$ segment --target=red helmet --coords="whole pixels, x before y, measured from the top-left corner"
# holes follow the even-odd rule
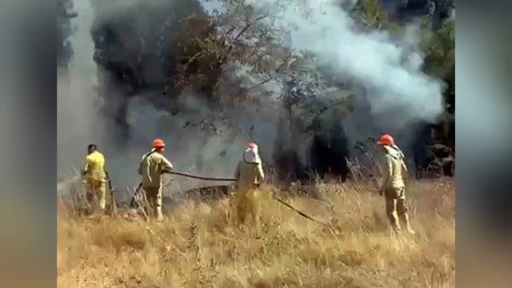
[[[392,136],[388,134],[383,134],[385,135],[382,135],[377,143],[379,145],[387,145],[391,146],[394,145],[394,140]]]
[[[153,148],[161,148],[165,147],[165,144],[163,140],[159,139],[155,139],[152,144]]]

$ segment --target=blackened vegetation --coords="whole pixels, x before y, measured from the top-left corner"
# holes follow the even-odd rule
[[[298,154],[297,148],[292,138],[285,131],[290,129],[281,118],[278,124],[278,132],[273,151],[272,158],[278,179],[280,179],[286,182],[292,182],[301,179],[307,179],[308,177],[306,170]]]
[[[442,23],[450,17],[452,11],[455,7],[455,0],[380,0],[388,12],[388,13],[393,20],[405,21],[409,21],[415,18],[423,16],[428,16],[430,17],[435,29],[440,27]]]
[[[106,99],[105,113],[110,121],[104,124],[110,128],[112,138],[122,147],[130,137],[129,127],[126,120],[128,100],[136,95],[147,98],[157,108],[169,111],[174,115],[182,111],[177,98],[186,86],[213,103],[219,102],[221,97],[238,97],[239,91],[250,88],[218,89],[228,68],[223,66],[229,54],[233,63],[240,61],[259,70],[264,70],[276,80],[275,74],[283,75],[283,65],[274,64],[288,56],[269,44],[268,50],[277,50],[275,59],[266,60],[255,52],[265,50],[252,48],[238,39],[252,25],[266,16],[252,17],[252,10],[246,10],[247,16],[240,26],[222,24],[227,32],[216,30],[218,23],[204,12],[199,2],[195,0],[177,0],[173,1],[146,1],[117,8],[111,14],[108,9],[102,9],[102,1],[96,1],[96,16],[91,32],[95,47],[94,60],[100,69],[100,94]],[[309,150],[307,164],[300,161],[297,150],[297,133],[308,132],[305,126],[297,126],[294,120],[303,116],[294,112],[306,98],[314,98],[317,87],[310,85],[319,81],[285,81],[280,83],[288,86],[283,95],[283,105],[290,122],[279,123],[280,132],[273,157],[280,179],[293,181],[310,178],[314,173],[323,176],[327,173],[335,173],[344,181],[349,173],[345,159],[350,157],[345,136],[341,127],[331,127],[331,123],[321,122],[312,129],[313,140]],[[432,129],[436,130],[435,140],[445,144],[453,150],[454,122],[446,120],[440,126],[426,127],[418,137],[415,157],[418,161],[417,171],[426,170],[433,161],[425,147],[426,138],[431,138]],[[445,62],[443,53],[430,53],[426,60],[436,67]],[[448,90],[447,105],[454,111],[454,90],[452,81]],[[410,0],[397,10],[402,17],[415,7]],[[444,6],[437,4],[431,12],[442,18]],[[234,35],[236,47],[226,40],[229,34]],[[453,73],[443,77],[449,80],[453,78]],[[445,43],[441,41],[438,47],[445,48]],[[263,37],[256,33],[250,37]],[[432,74],[440,74],[432,69]]]
[[[346,180],[350,171],[346,160],[350,158],[348,143],[345,132],[341,124],[341,120],[336,117],[328,118],[328,121],[322,121],[319,117],[314,120],[313,126],[314,132],[309,155],[310,163],[310,168],[312,171],[323,179],[326,175],[328,173],[338,178],[342,181]]]
[[[455,61],[454,24],[446,22],[455,8],[455,1],[451,0],[380,0],[393,21],[408,22],[418,17],[429,16],[432,26],[436,33],[428,48],[423,69],[426,74],[440,78],[447,85],[444,93],[445,109],[440,123],[431,125],[419,123],[413,146],[416,177],[421,178],[425,171],[440,176],[454,176],[455,138]]]
[[[423,124],[419,131],[413,146],[415,169],[415,174],[418,179],[423,178],[426,174],[438,177],[443,176],[453,177],[455,172],[455,154],[454,149],[447,145],[440,144],[436,144],[432,141],[431,132],[439,129],[438,125],[429,125]]]
[[[324,139],[320,135],[315,135],[312,142],[312,146],[310,151],[311,163],[311,168],[323,179],[327,173],[330,173],[340,177],[341,181],[345,181],[348,177],[349,171],[346,161],[349,157],[347,142],[346,138],[340,137],[335,137]]]
[[[149,1],[117,8],[113,13],[99,13],[96,17],[91,32],[95,47],[94,60],[102,70],[102,95],[107,103],[105,113],[112,119],[121,146],[130,135],[126,120],[126,112],[128,100],[136,95],[147,94],[151,101],[157,108],[169,110],[173,113],[179,113],[179,108],[175,100],[186,83],[203,95],[211,95],[220,73],[215,70],[220,67],[202,66],[201,63],[209,64],[213,61],[205,61],[204,57],[213,57],[209,55],[202,55],[201,61],[196,61],[198,53],[208,54],[197,41],[208,38],[214,31],[199,2],[182,0],[184,1],[170,1],[155,5]],[[193,78],[195,74],[208,75],[199,79]],[[101,11],[102,2],[97,2],[97,11]]]
[[[306,162],[301,161],[297,149],[296,142],[304,138],[288,138],[284,130],[288,128],[281,120],[278,125],[278,137],[275,144],[273,156],[273,161],[277,169],[278,178],[287,182],[304,181],[308,181],[317,176],[323,179],[328,174],[335,176],[343,181],[347,179],[349,171],[347,164],[346,159],[350,158],[348,143],[346,136],[340,124],[334,120],[330,120],[329,123],[319,124],[316,129],[312,132],[311,141],[307,149]],[[293,139],[291,144],[287,139]]]
[[[426,74],[442,80],[447,85],[444,92],[445,110],[440,123],[433,125],[428,125],[424,123],[418,123],[417,134],[413,136],[413,155],[416,165],[417,177],[433,172],[437,175],[450,176],[454,173],[442,173],[454,170],[451,168],[439,168],[447,163],[454,163],[453,158],[455,146],[455,67],[454,20],[447,21],[455,5],[453,0],[360,0],[350,10],[353,17],[364,26],[374,29],[401,30],[403,24],[420,17],[424,20],[429,20],[423,24],[430,24],[435,33],[429,40],[422,44],[422,50],[426,54],[422,71]],[[434,143],[438,146],[442,146],[451,151],[452,156],[446,158],[439,154],[439,149],[432,148]],[[379,9],[379,2],[385,10]]]

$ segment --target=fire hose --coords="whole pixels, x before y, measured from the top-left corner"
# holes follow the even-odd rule
[[[199,176],[191,174],[180,172],[171,171],[163,173],[166,174],[170,174],[177,175],[194,179],[209,181],[221,181],[225,182],[227,181],[232,182],[236,182],[237,180],[238,179],[230,178],[219,178],[209,177]],[[130,204],[130,208],[134,208],[136,200],[136,198],[135,198],[141,189],[142,187],[142,181],[137,187],[135,190],[134,194],[132,197]]]
[[[181,172],[169,171],[164,174],[171,174],[200,180],[213,181],[223,181],[236,182],[238,179],[230,178],[223,178],[207,177],[190,174]],[[295,212],[301,216],[307,219],[322,225],[329,227],[329,225],[321,221],[317,220],[301,211],[295,208],[281,199],[274,195],[272,195],[272,198]],[[138,194],[142,187],[142,181],[137,187],[132,197],[130,204],[130,208],[134,208],[137,194]]]
[[[110,192],[110,196],[111,213],[116,213],[117,211],[115,201],[115,197],[114,192],[115,194],[115,189],[113,188],[110,176],[108,172],[106,170],[105,172],[107,181]]]

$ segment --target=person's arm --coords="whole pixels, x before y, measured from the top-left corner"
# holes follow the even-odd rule
[[[383,168],[382,182],[381,185],[379,192],[380,195],[382,195],[384,191],[387,187],[391,178],[392,168],[392,162],[391,157],[387,156],[385,156],[384,164],[382,168]]]
[[[171,172],[174,168],[171,162],[164,157],[162,155],[161,162],[161,169],[162,173],[166,173]]]
[[[86,175],[88,173],[90,165],[89,163],[89,159],[90,158],[86,157],[84,166],[83,167],[81,171],[81,172],[82,175]]]

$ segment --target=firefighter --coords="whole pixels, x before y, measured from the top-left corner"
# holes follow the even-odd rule
[[[237,179],[237,191],[235,196],[235,200],[237,208],[237,215],[240,224],[245,224],[249,216],[256,226],[257,231],[259,232],[259,203],[257,198],[259,193],[258,188],[260,184],[265,178],[262,166],[262,162],[258,152],[258,147],[256,143],[250,142],[243,155],[242,160],[238,163],[235,174],[235,178]]]
[[[403,224],[409,233],[414,234],[414,231],[411,229],[405,195],[405,185],[403,177],[404,172],[407,173],[407,167],[404,161],[404,155],[400,149],[395,144],[393,137],[387,134],[383,134],[379,139],[378,144],[384,150],[384,160],[382,165],[383,177],[379,193],[382,197],[383,193],[384,195],[386,203],[386,213],[391,223],[392,228],[397,232],[401,230],[401,223]]]
[[[138,172],[142,179],[142,184],[141,189],[145,192],[146,198],[148,201],[151,209],[152,215],[157,221],[163,221],[162,206],[162,183],[161,174],[170,172],[173,170],[173,166],[170,161],[166,159],[164,155],[165,144],[163,140],[159,139],[155,139],[152,145],[153,149],[148,153],[143,156],[139,166]]]
[[[97,150],[97,145],[93,144],[89,144],[87,148],[88,156],[87,154],[85,164],[81,172],[84,177],[85,175],[86,191],[86,198],[88,203],[93,209],[93,211],[99,210],[104,211],[106,204],[106,184],[105,161],[103,154]]]

